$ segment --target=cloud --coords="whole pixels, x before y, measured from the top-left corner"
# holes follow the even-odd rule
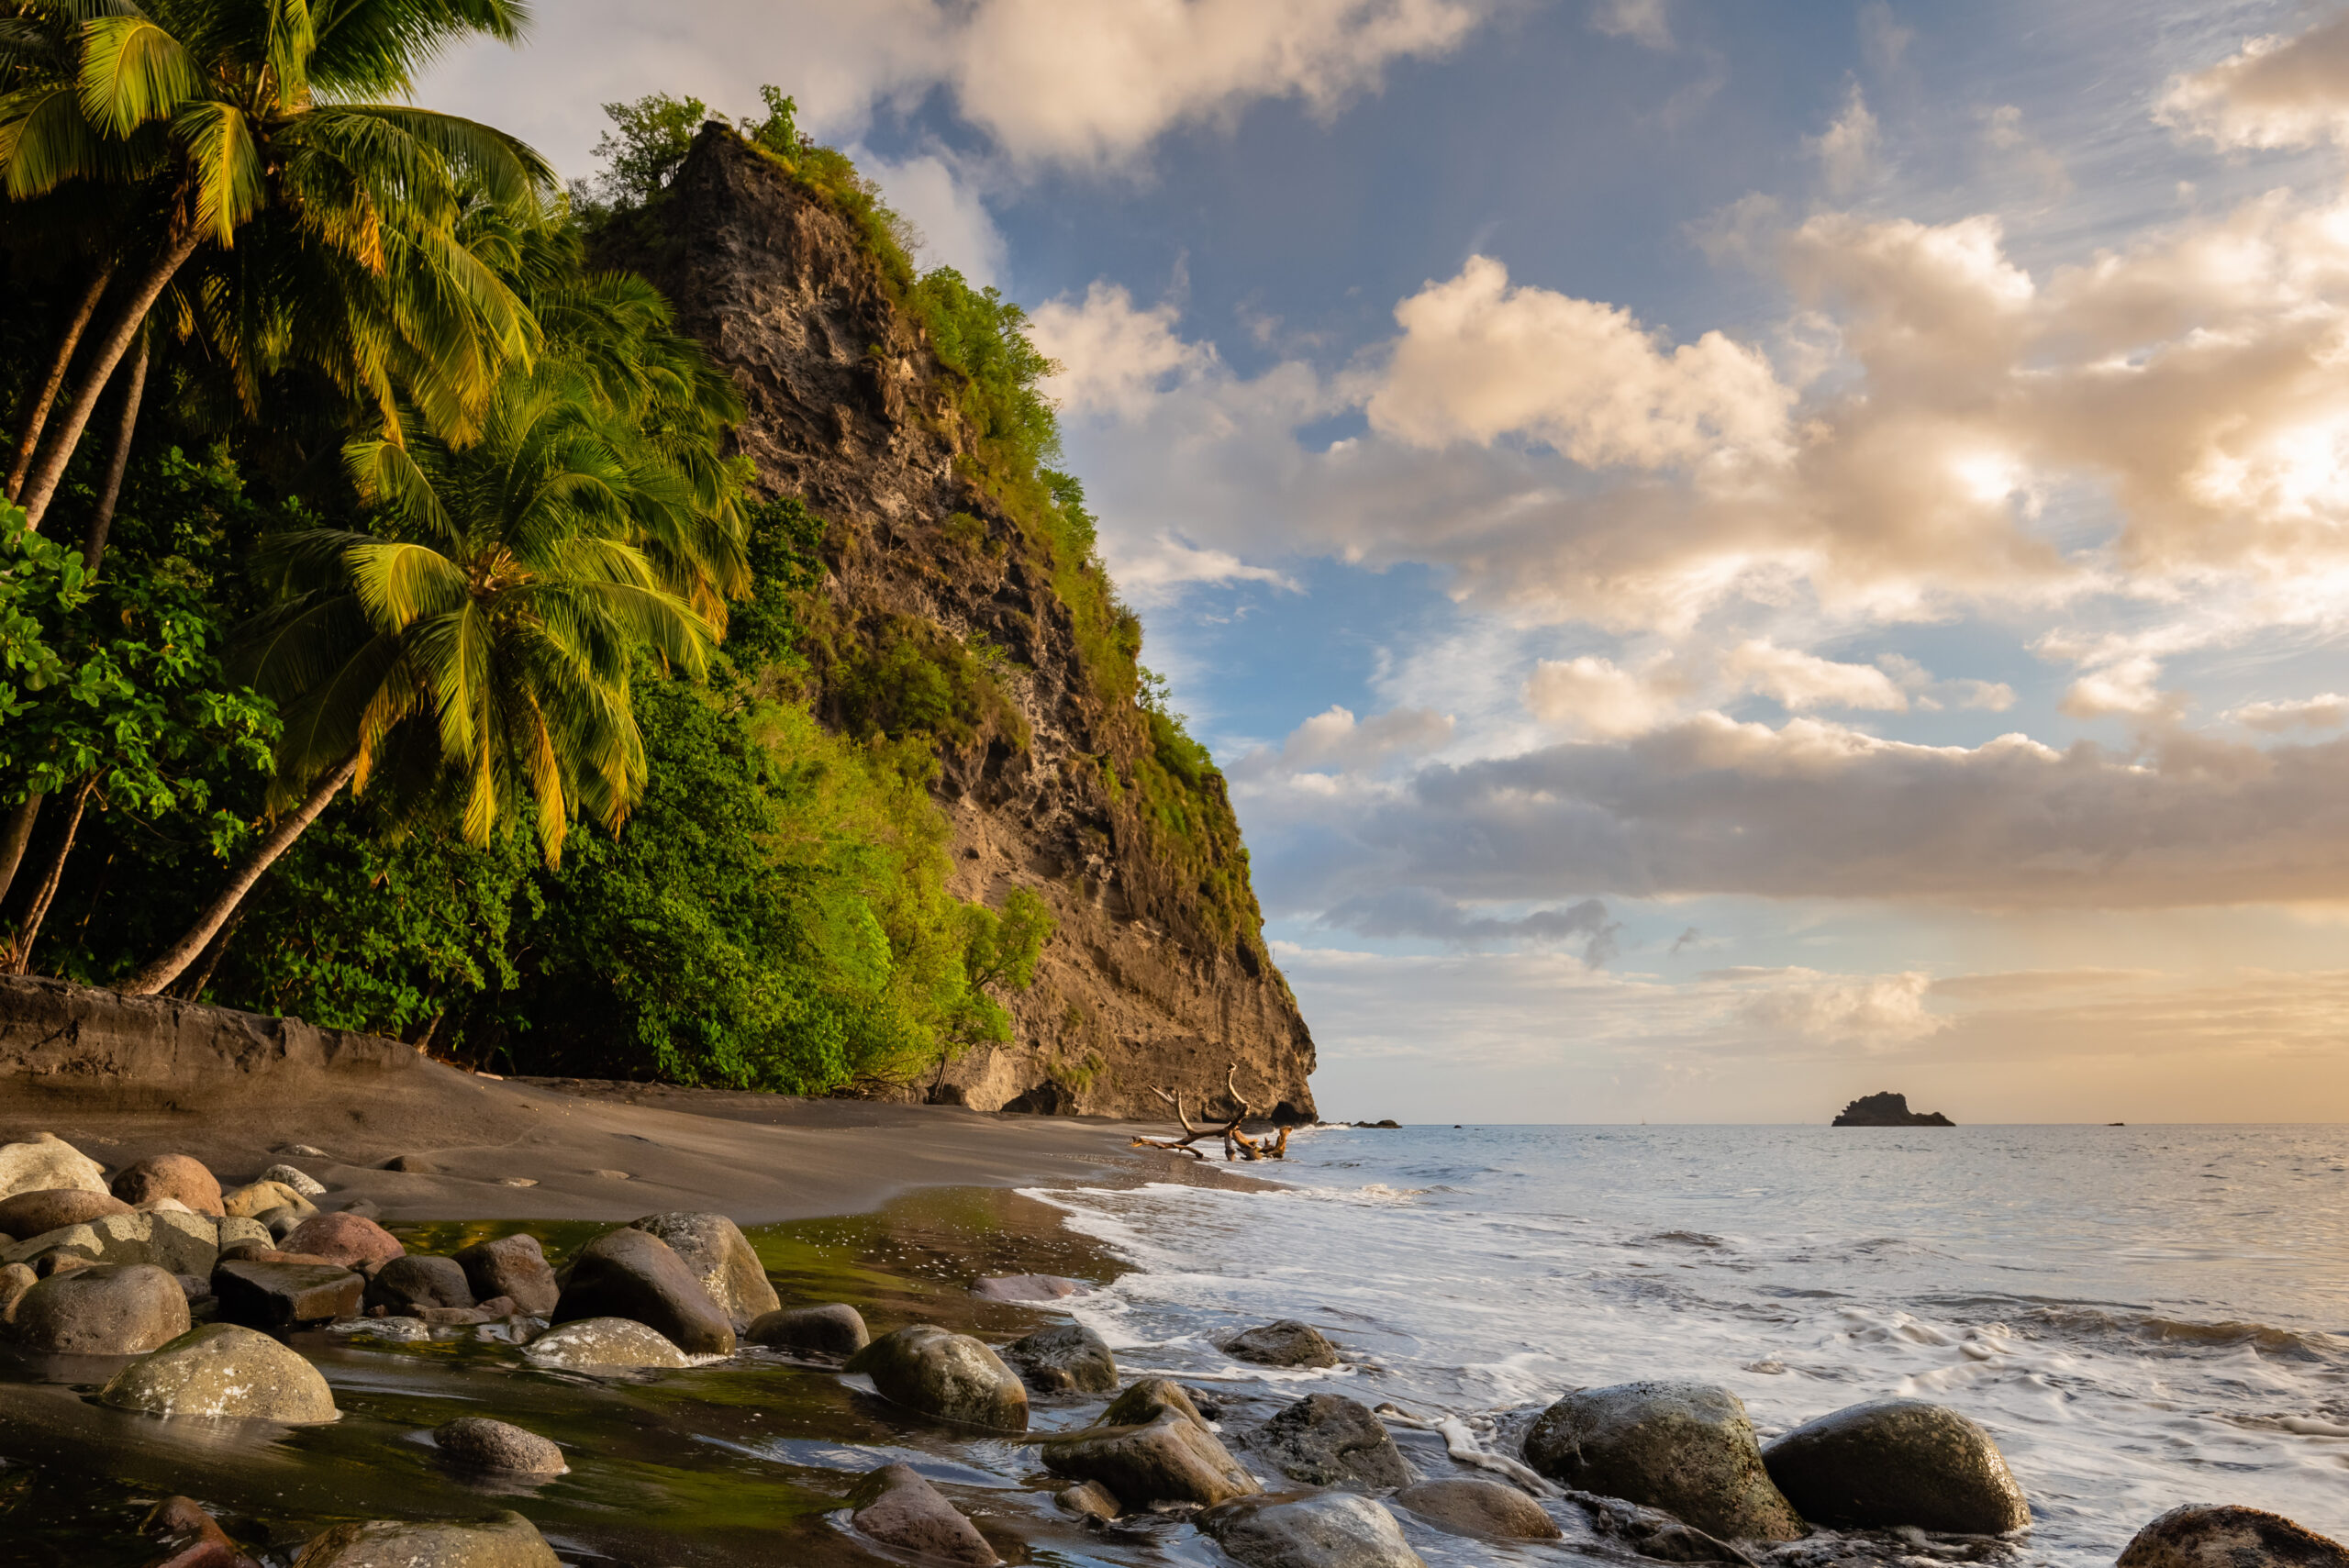
[[[1521,916],[1502,917],[1476,914],[1449,897],[1427,888],[1405,886],[1347,901],[1326,912],[1320,922],[1325,928],[1345,929],[1374,939],[1430,939],[1458,949],[1519,942],[1556,945],[1577,940],[1585,942],[1584,962],[1591,968],[1601,967],[1616,954],[1620,924],[1609,920],[1608,906],[1599,899],[1584,899],[1566,907],[1538,908]]]
[[[1868,976],[1828,975],[1803,967],[1776,970],[1741,969],[1716,973],[1709,978],[1735,981],[1751,991],[1736,1009],[1738,1024],[1765,1036],[1788,1038],[1822,1046],[1856,1046],[1872,1051],[1907,1047],[1951,1027],[1952,1020],[1929,1013],[1924,1005],[1932,979],[1922,971]]]
[[[1842,111],[1824,132],[1806,143],[1819,161],[1828,191],[1839,197],[1849,195],[1876,175],[1881,147],[1880,127],[1857,82],[1849,86]]]
[[[1675,44],[1669,23],[1666,0],[1598,0],[1591,13],[1590,25],[1593,29],[1607,36],[1627,39],[1651,49],[1668,50]]]
[[[438,66],[423,85],[427,101],[518,130],[576,174],[604,124],[595,106],[658,91],[692,93],[721,110],[754,109],[760,83],[782,73],[801,107],[801,124],[835,141],[859,139],[881,106],[909,111],[937,90],[1012,163],[1104,166],[1128,162],[1176,126],[1229,122],[1251,103],[1290,98],[1324,116],[1377,87],[1394,62],[1439,57],[1457,48],[1495,7],[1493,0],[1161,0],[1150,5],[1105,5],[1087,0],[702,0],[689,6],[648,7],[618,0],[573,0],[518,54],[498,45],[464,50]]]
[[[1791,711],[1803,711],[1820,706],[1905,711],[1909,705],[1906,695],[1883,670],[1870,665],[1841,663],[1763,641],[1746,641],[1732,651],[1726,664],[1731,674],[1747,686],[1776,700]]]
[[[1297,583],[1277,569],[1248,563],[1227,550],[1195,546],[1172,535],[1163,533],[1146,540],[1118,539],[1105,549],[1107,563],[1121,592],[1138,604],[1147,606],[1172,602],[1186,589],[1197,585],[1226,586],[1241,583],[1259,583],[1288,592],[1299,592]]]
[[[1675,710],[1677,684],[1668,679],[1654,679],[1620,669],[1606,658],[1582,656],[1564,661],[1539,660],[1524,687],[1526,707],[1542,722],[1600,737],[1633,735],[1650,730]]]
[[[1036,347],[1061,367],[1042,386],[1065,412],[1079,416],[1107,414],[1131,423],[1144,416],[1170,379],[1210,367],[1216,357],[1211,347],[1184,341],[1175,331],[1180,311],[1171,301],[1145,310],[1136,308],[1128,289],[1097,279],[1080,303],[1060,297],[1038,307],[1030,316],[1029,336]]]
[[[1475,256],[1452,281],[1430,284],[1395,308],[1401,329],[1386,373],[1365,405],[1373,429],[1423,449],[1464,441],[1487,446],[1502,435],[1520,434],[1551,445],[1582,466],[1652,469],[1784,450],[1790,392],[1779,384],[1766,359],[1714,331],[1668,352],[1625,310],[1542,289],[1509,286],[1507,268],[1490,257]]]
[[[2248,728],[2266,733],[2280,733],[2297,728],[2316,729],[2337,728],[2349,722],[2349,696],[2330,692],[2312,698],[2287,701],[2263,701],[2247,704],[2229,711],[2224,717]]]
[[[1277,750],[1259,749],[1232,766],[1235,777],[1248,778],[1272,772],[1334,771],[1342,773],[1369,768],[1397,755],[1422,754],[1441,749],[1452,739],[1455,721],[1449,716],[1420,708],[1396,708],[1360,721],[1351,710],[1337,705],[1297,726]]]
[[[2162,99],[2159,114],[2164,122],[2229,150],[2297,148],[2330,141],[2349,143],[2349,13],[2343,13],[2292,39],[2266,35],[2248,41],[2238,52],[2210,68],[2176,78]]]
[[[2349,900],[2349,740],[2258,747],[2166,730],[2140,750],[2118,751],[2082,740],[2060,751],[2014,734],[1966,748],[1898,742],[1807,717],[1774,728],[1704,713],[1621,743],[1571,742],[1514,755],[1423,766],[1401,787],[1354,799],[1334,817],[1325,798],[1260,782],[1243,802],[1252,831],[1260,835],[1258,888],[1269,909],[1316,912],[1392,885],[1425,886],[1467,903],[1534,902],[1570,887],[1587,896],[1641,898],[1707,895],[1882,900],[1965,909],[2147,908]]]
[[[2156,684],[2162,671],[2157,660],[2139,653],[2110,662],[2081,676],[2069,686],[2060,704],[2062,711],[2074,717],[2087,718],[2107,716],[2151,717],[2177,712],[2181,698],[2159,689]]]
[[[938,154],[920,154],[895,163],[861,147],[850,150],[860,170],[880,183],[885,202],[910,222],[923,239],[918,260],[924,267],[949,266],[962,272],[974,287],[1001,284],[1008,247],[975,188],[952,162]]]

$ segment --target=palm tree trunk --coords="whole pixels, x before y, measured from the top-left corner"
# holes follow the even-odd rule
[[[120,423],[104,484],[87,529],[84,547],[85,572],[95,573],[103,556],[138,422],[151,351],[152,333],[142,336],[128,373]]]
[[[134,340],[157,298],[205,239],[205,232],[192,221],[182,217],[166,250],[149,265],[99,344],[91,365],[61,427],[46,443],[20,497],[30,528],[38,529],[108,379]]]
[[[29,795],[12,811],[4,828],[0,828],[0,898],[5,898],[28,846],[44,796],[36,793]]]
[[[59,343],[48,378],[38,397],[28,407],[6,484],[6,496],[13,502],[19,495],[46,420],[64,381],[82,336],[114,274],[116,263],[109,261],[95,273]]]
[[[96,776],[87,778],[74,794],[72,812],[50,861],[47,872],[0,966],[6,973],[28,973],[30,951],[61,880],[62,872],[72,850],[87,799],[95,788]]]
[[[194,927],[167,951],[122,983],[118,988],[125,995],[154,995],[177,978],[201,953],[273,863],[295,842],[358,770],[362,755],[356,749],[321,778],[299,809],[284,818],[233,873],[228,885],[200,915]]]

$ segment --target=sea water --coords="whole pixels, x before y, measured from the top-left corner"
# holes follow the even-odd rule
[[[2230,1502],[2273,1509],[2339,1540],[2349,1534],[2349,1140],[2328,1127],[1598,1128],[1316,1129],[1292,1138],[1285,1164],[1243,1166],[1285,1184],[1276,1191],[1227,1191],[1177,1184],[1035,1192],[1137,1268],[1071,1307],[1111,1342],[1126,1370],[1343,1393],[1431,1418],[1456,1414],[1500,1440],[1565,1389],[1667,1376],[1715,1382],[1742,1397],[1764,1438],[1867,1398],[1910,1396],[1956,1407],[1990,1431],[2032,1502],[2027,1561],[2107,1565],[2142,1523],[2181,1502]],[[1357,1359],[1335,1373],[1269,1372],[1233,1362],[1216,1346],[1237,1329],[1283,1316],[1316,1323]]]

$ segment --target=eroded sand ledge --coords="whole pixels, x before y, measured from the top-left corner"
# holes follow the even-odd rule
[[[239,1174],[298,1143],[326,1151],[306,1162],[345,1200],[369,1198],[393,1221],[452,1218],[624,1220],[660,1209],[711,1209],[750,1224],[872,1211],[894,1195],[919,1185],[1025,1185],[1133,1174],[1145,1163],[1127,1152],[1128,1123],[982,1114],[971,1110],[635,1085],[567,1084],[481,1077],[430,1061],[395,1040],[161,997],[132,997],[41,978],[0,976],[0,1142],[50,1130],[116,1168],[150,1154],[187,1152],[216,1170]],[[1191,1161],[1148,1160],[1152,1179],[1183,1179]],[[382,1167],[400,1155],[433,1168],[402,1172]]]

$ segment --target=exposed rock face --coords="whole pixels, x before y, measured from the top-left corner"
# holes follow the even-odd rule
[[[1938,1112],[1914,1112],[1909,1108],[1904,1094],[1881,1092],[1854,1100],[1831,1121],[1833,1126],[1889,1127],[1947,1127],[1955,1125],[1944,1115]]]
[[[1771,1479],[1807,1520],[1840,1528],[1890,1528],[1905,1526],[1945,1533],[2000,1534],[2030,1525],[2028,1501],[1987,1431],[1958,1412],[1922,1401],[1891,1398],[1847,1407],[1798,1427],[1763,1451]]]
[[[962,641],[981,637],[1008,656],[1002,684],[1028,740],[999,730],[943,752],[938,792],[954,828],[955,894],[999,906],[1013,887],[1032,888],[1059,920],[1031,989],[1011,999],[1017,1040],[968,1053],[949,1069],[940,1095],[976,1107],[1158,1117],[1151,1085],[1186,1091],[1194,1102],[1220,1092],[1230,1062],[1252,1103],[1291,1119],[1310,1119],[1314,1045],[1288,988],[1269,958],[1219,777],[1190,799],[1215,830],[1177,855],[1132,787],[1109,785],[1152,749],[1148,726],[1130,698],[1105,700],[1082,660],[1073,617],[1002,506],[969,482],[957,461],[960,421],[920,328],[896,310],[845,222],[730,132],[706,129],[658,214],[666,242],[598,258],[643,272],[675,302],[679,321],[731,372],[749,410],[738,438],[769,494],[796,495],[829,524],[826,593],[845,632],[870,644],[905,627]]]

